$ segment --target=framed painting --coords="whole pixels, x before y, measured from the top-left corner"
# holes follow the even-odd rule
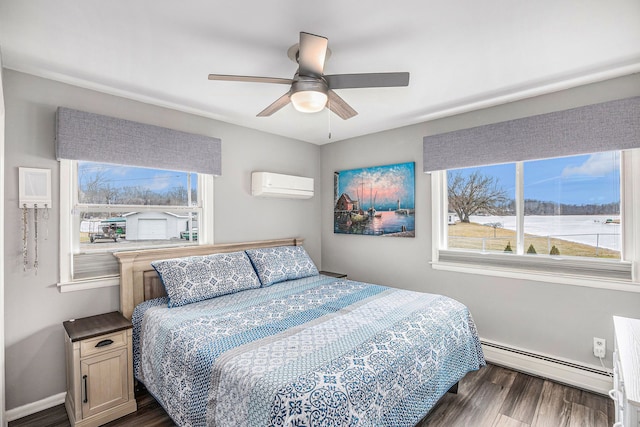
[[[397,164],[339,171],[334,173],[334,233],[403,237],[415,237],[415,164],[411,162]]]

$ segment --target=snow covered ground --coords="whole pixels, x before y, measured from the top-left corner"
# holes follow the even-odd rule
[[[620,219],[617,217],[598,215],[561,215],[557,216],[525,216],[525,233],[548,237],[555,237],[566,240],[619,251],[621,247],[620,224],[607,224],[606,219]],[[515,230],[516,221],[515,216],[471,216],[469,221],[481,224],[493,223],[497,222],[502,223],[504,229]]]

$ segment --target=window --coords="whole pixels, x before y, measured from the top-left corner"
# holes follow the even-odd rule
[[[212,211],[210,207],[213,183],[211,175],[82,161],[61,160],[61,254],[68,254],[61,257],[61,286],[71,286],[76,289],[117,284],[119,267],[111,252],[144,248],[193,245],[212,242]]]
[[[442,171],[432,173],[434,226],[433,268],[452,269],[467,269],[476,273],[532,278],[531,273],[539,280],[572,283],[588,281],[600,284],[604,281],[623,283],[637,280],[637,237],[633,219],[639,214],[637,190],[633,191],[633,170],[638,171],[638,150],[628,150],[623,152],[617,151]]]
[[[515,211],[513,203],[516,197],[515,188],[516,164],[499,165],[451,170],[446,172],[448,195],[448,248],[464,249],[474,251],[501,251],[512,242],[515,246]]]
[[[538,253],[596,258],[621,259],[620,170],[620,151],[615,151],[562,158],[525,162],[523,166],[524,206],[524,254]]]
[[[197,241],[199,207],[197,174],[192,173],[77,161],[77,172],[78,203],[74,206],[80,218],[78,234],[80,251],[104,251],[105,247],[116,250],[135,248],[164,246],[179,243],[184,239],[192,244]]]

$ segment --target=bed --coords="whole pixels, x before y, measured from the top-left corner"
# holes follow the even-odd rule
[[[439,295],[414,292],[321,275],[304,250],[300,238],[246,243],[122,252],[116,254],[121,268],[121,310],[134,324],[134,373],[179,426],[415,426],[445,393],[470,371],[478,369],[485,364],[475,325],[467,308],[455,300]],[[203,294],[195,281],[202,280],[202,270],[213,271],[217,287],[207,287]],[[211,275],[203,279],[212,283]]]

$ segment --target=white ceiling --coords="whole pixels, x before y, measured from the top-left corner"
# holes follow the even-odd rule
[[[359,1],[331,0],[215,1],[207,0],[0,0],[0,45],[4,67],[318,144],[341,140],[640,71],[640,0],[414,0],[400,1],[379,0]],[[325,74],[407,71],[411,73],[409,88],[344,89],[336,91],[360,114],[346,122],[325,111],[313,114],[298,113],[289,105],[266,119],[254,116],[288,90],[284,85],[210,81],[206,77],[210,73],[292,78],[298,66],[287,58],[287,49],[298,41],[300,30],[328,37],[332,55],[325,65]],[[328,139],[330,125],[333,139]]]

